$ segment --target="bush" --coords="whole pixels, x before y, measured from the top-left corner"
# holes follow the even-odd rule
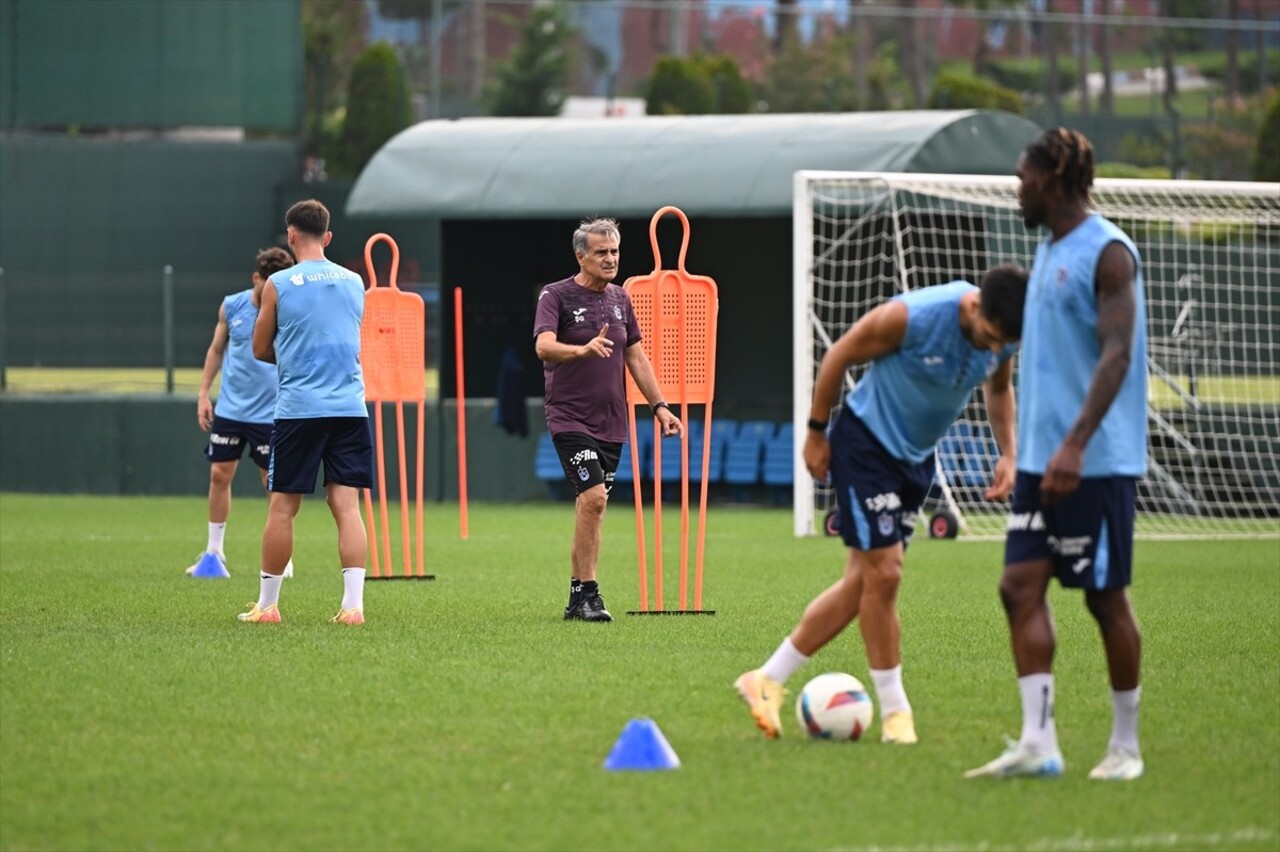
[[[1095,171],[1096,177],[1109,178],[1136,179],[1170,179],[1172,176],[1167,166],[1143,166],[1122,162],[1099,163]]]
[[[1048,73],[1047,66],[1042,60],[1029,61],[1021,60],[989,60],[980,67],[981,76],[992,80],[1003,87],[1022,93],[1044,93],[1047,88]],[[1059,60],[1059,72],[1061,93],[1065,93],[1074,87],[1077,76],[1077,66],[1074,61],[1064,56]]]
[[[673,56],[663,56],[658,59],[645,88],[646,112],[651,115],[705,114],[711,112],[715,93],[712,81],[702,66],[692,60]]]
[[[1256,51],[1248,51],[1242,50],[1238,57],[1238,92],[1245,95],[1256,94],[1259,90],[1259,59]],[[1198,69],[1203,76],[1219,84],[1224,83],[1226,76],[1226,54],[1222,53],[1203,58],[1198,65]],[[1269,50],[1264,52],[1263,65],[1266,81],[1273,85],[1280,79],[1280,52]]]
[[[927,106],[932,109],[997,109],[1023,115],[1024,109],[1021,96],[1017,92],[991,82],[952,71],[945,71],[935,77]]]
[[[355,177],[383,144],[410,123],[410,98],[405,72],[398,55],[388,43],[380,42],[368,48],[355,62],[350,77],[346,111],[333,170],[336,175]]]
[[[753,103],[752,87],[742,76],[736,61],[728,54],[699,55],[686,58],[664,56],[659,58],[645,88],[646,112],[652,115],[691,114],[739,114],[749,112]]]

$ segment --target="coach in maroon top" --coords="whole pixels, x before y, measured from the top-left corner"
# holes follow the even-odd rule
[[[612,621],[599,591],[596,575],[605,507],[628,430],[624,375],[624,364],[660,422],[664,435],[679,435],[684,427],[662,398],[652,367],[640,343],[642,337],[627,292],[611,283],[618,270],[620,233],[613,219],[584,220],[573,234],[573,248],[581,270],[575,275],[546,286],[540,291],[534,329],[537,356],[544,362],[546,418],[564,470],[576,493],[576,516],[572,555],[571,594],[563,618],[591,621]]]

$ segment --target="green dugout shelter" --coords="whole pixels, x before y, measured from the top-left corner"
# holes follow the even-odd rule
[[[484,118],[422,122],[396,135],[369,162],[351,191],[345,212],[353,219],[375,220],[399,239],[402,250],[417,255],[423,284],[440,283],[440,305],[451,306],[453,287],[464,288],[468,395],[493,395],[503,351],[515,346],[527,396],[542,396],[542,370],[532,351],[533,316],[539,287],[578,271],[571,247],[571,233],[583,217],[610,216],[619,219],[623,237],[620,282],[655,268],[648,238],[649,219],[662,205],[677,205],[689,215],[692,230],[687,269],[714,277],[720,288],[717,407],[725,416],[787,418],[790,410],[790,326],[792,175],[802,169],[1010,175],[1022,150],[1041,130],[1024,117],[1001,112],[968,110],[820,114],[568,119]],[[441,371],[446,395],[452,394],[452,322],[442,324]],[[665,266],[674,266],[680,236],[673,218],[659,230]]]

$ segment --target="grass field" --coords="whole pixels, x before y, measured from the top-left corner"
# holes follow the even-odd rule
[[[166,391],[166,376],[164,370],[155,368],[10,368],[6,372],[7,391],[18,393],[32,394],[55,393],[162,393]],[[1280,404],[1280,376],[1209,376],[1199,378],[1198,393],[1202,401],[1211,404]],[[1157,408],[1162,410],[1181,409],[1186,406],[1181,398],[1165,384],[1152,380],[1150,384],[1150,402]],[[193,397],[199,390],[201,370],[193,368],[175,369],[174,392]],[[438,370],[427,370],[426,386],[429,399],[438,392]],[[1181,387],[1188,387],[1188,381],[1183,375],[1172,378]],[[218,383],[215,379],[212,396],[217,396]]]
[[[842,548],[832,539],[794,540],[786,510],[712,508],[707,544],[706,605],[714,617],[623,617],[636,602],[634,524],[627,507],[615,507],[607,522],[601,581],[616,622],[606,625],[562,622],[571,516],[568,505],[472,505],[469,542],[458,541],[454,507],[428,507],[428,562],[436,583],[369,583],[363,629],[328,624],[341,595],[331,522],[319,500],[306,501],[299,521],[298,576],[283,588],[281,625],[240,625],[234,615],[257,594],[256,559],[264,502],[239,500],[229,530],[230,581],[189,581],[181,572],[204,542],[204,500],[184,498],[91,498],[4,494],[0,496],[0,624],[3,631],[0,728],[0,849],[109,849],[1277,849],[1280,845],[1280,542],[1140,542],[1134,598],[1145,634],[1143,742],[1148,775],[1127,785],[1091,782],[1084,776],[1106,747],[1111,712],[1100,643],[1077,595],[1052,594],[1059,628],[1057,719],[1068,772],[1061,780],[963,781],[960,773],[995,756],[1021,719],[1003,619],[996,597],[1000,545],[926,540],[913,545],[902,593],[905,671],[922,742],[913,748],[878,743],[837,744],[805,741],[794,726],[777,742],[764,742],[729,686],[736,674],[761,662],[791,627],[808,599],[837,576]],[[654,718],[684,763],[672,773],[610,773],[601,764],[628,719]],[[834,642],[791,681],[793,690],[822,670],[846,670],[868,679],[857,631]]]
[[[7,367],[6,372],[6,388],[9,392],[34,394],[55,393],[131,394],[136,393],[164,393],[167,389],[167,376],[164,368],[99,368]],[[199,391],[202,369],[185,367],[174,370],[174,393],[195,397]],[[426,371],[426,390],[429,397],[438,393],[438,370],[433,368]],[[212,396],[217,397],[221,375],[212,385]]]

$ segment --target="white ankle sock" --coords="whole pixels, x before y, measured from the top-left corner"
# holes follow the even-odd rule
[[[1054,676],[1050,673],[1037,673],[1018,678],[1023,710],[1023,724],[1020,740],[1022,744],[1031,746],[1041,754],[1058,751],[1058,744],[1053,712],[1054,694]]]
[[[206,550],[213,553],[223,554],[224,550],[224,541],[227,523],[214,523],[210,522],[208,525],[208,542]]]
[[[363,610],[363,591],[366,572],[364,568],[350,567],[342,570],[344,593],[341,608],[345,610],[356,609]]]
[[[902,667],[899,665],[891,669],[885,670],[870,669],[870,673],[875,687],[880,708],[880,714],[882,719],[892,712],[899,711],[911,712],[911,708],[902,683]]]
[[[1138,731],[1139,710],[1141,687],[1132,690],[1120,691],[1112,690],[1113,708],[1113,728],[1109,745],[1113,747],[1119,746],[1139,754]]]
[[[780,684],[784,683],[792,674],[811,659],[797,650],[788,636],[763,666],[760,671],[767,677]]]
[[[264,610],[271,605],[277,604],[283,577],[262,572],[260,576],[260,594],[258,602],[259,609]]]

